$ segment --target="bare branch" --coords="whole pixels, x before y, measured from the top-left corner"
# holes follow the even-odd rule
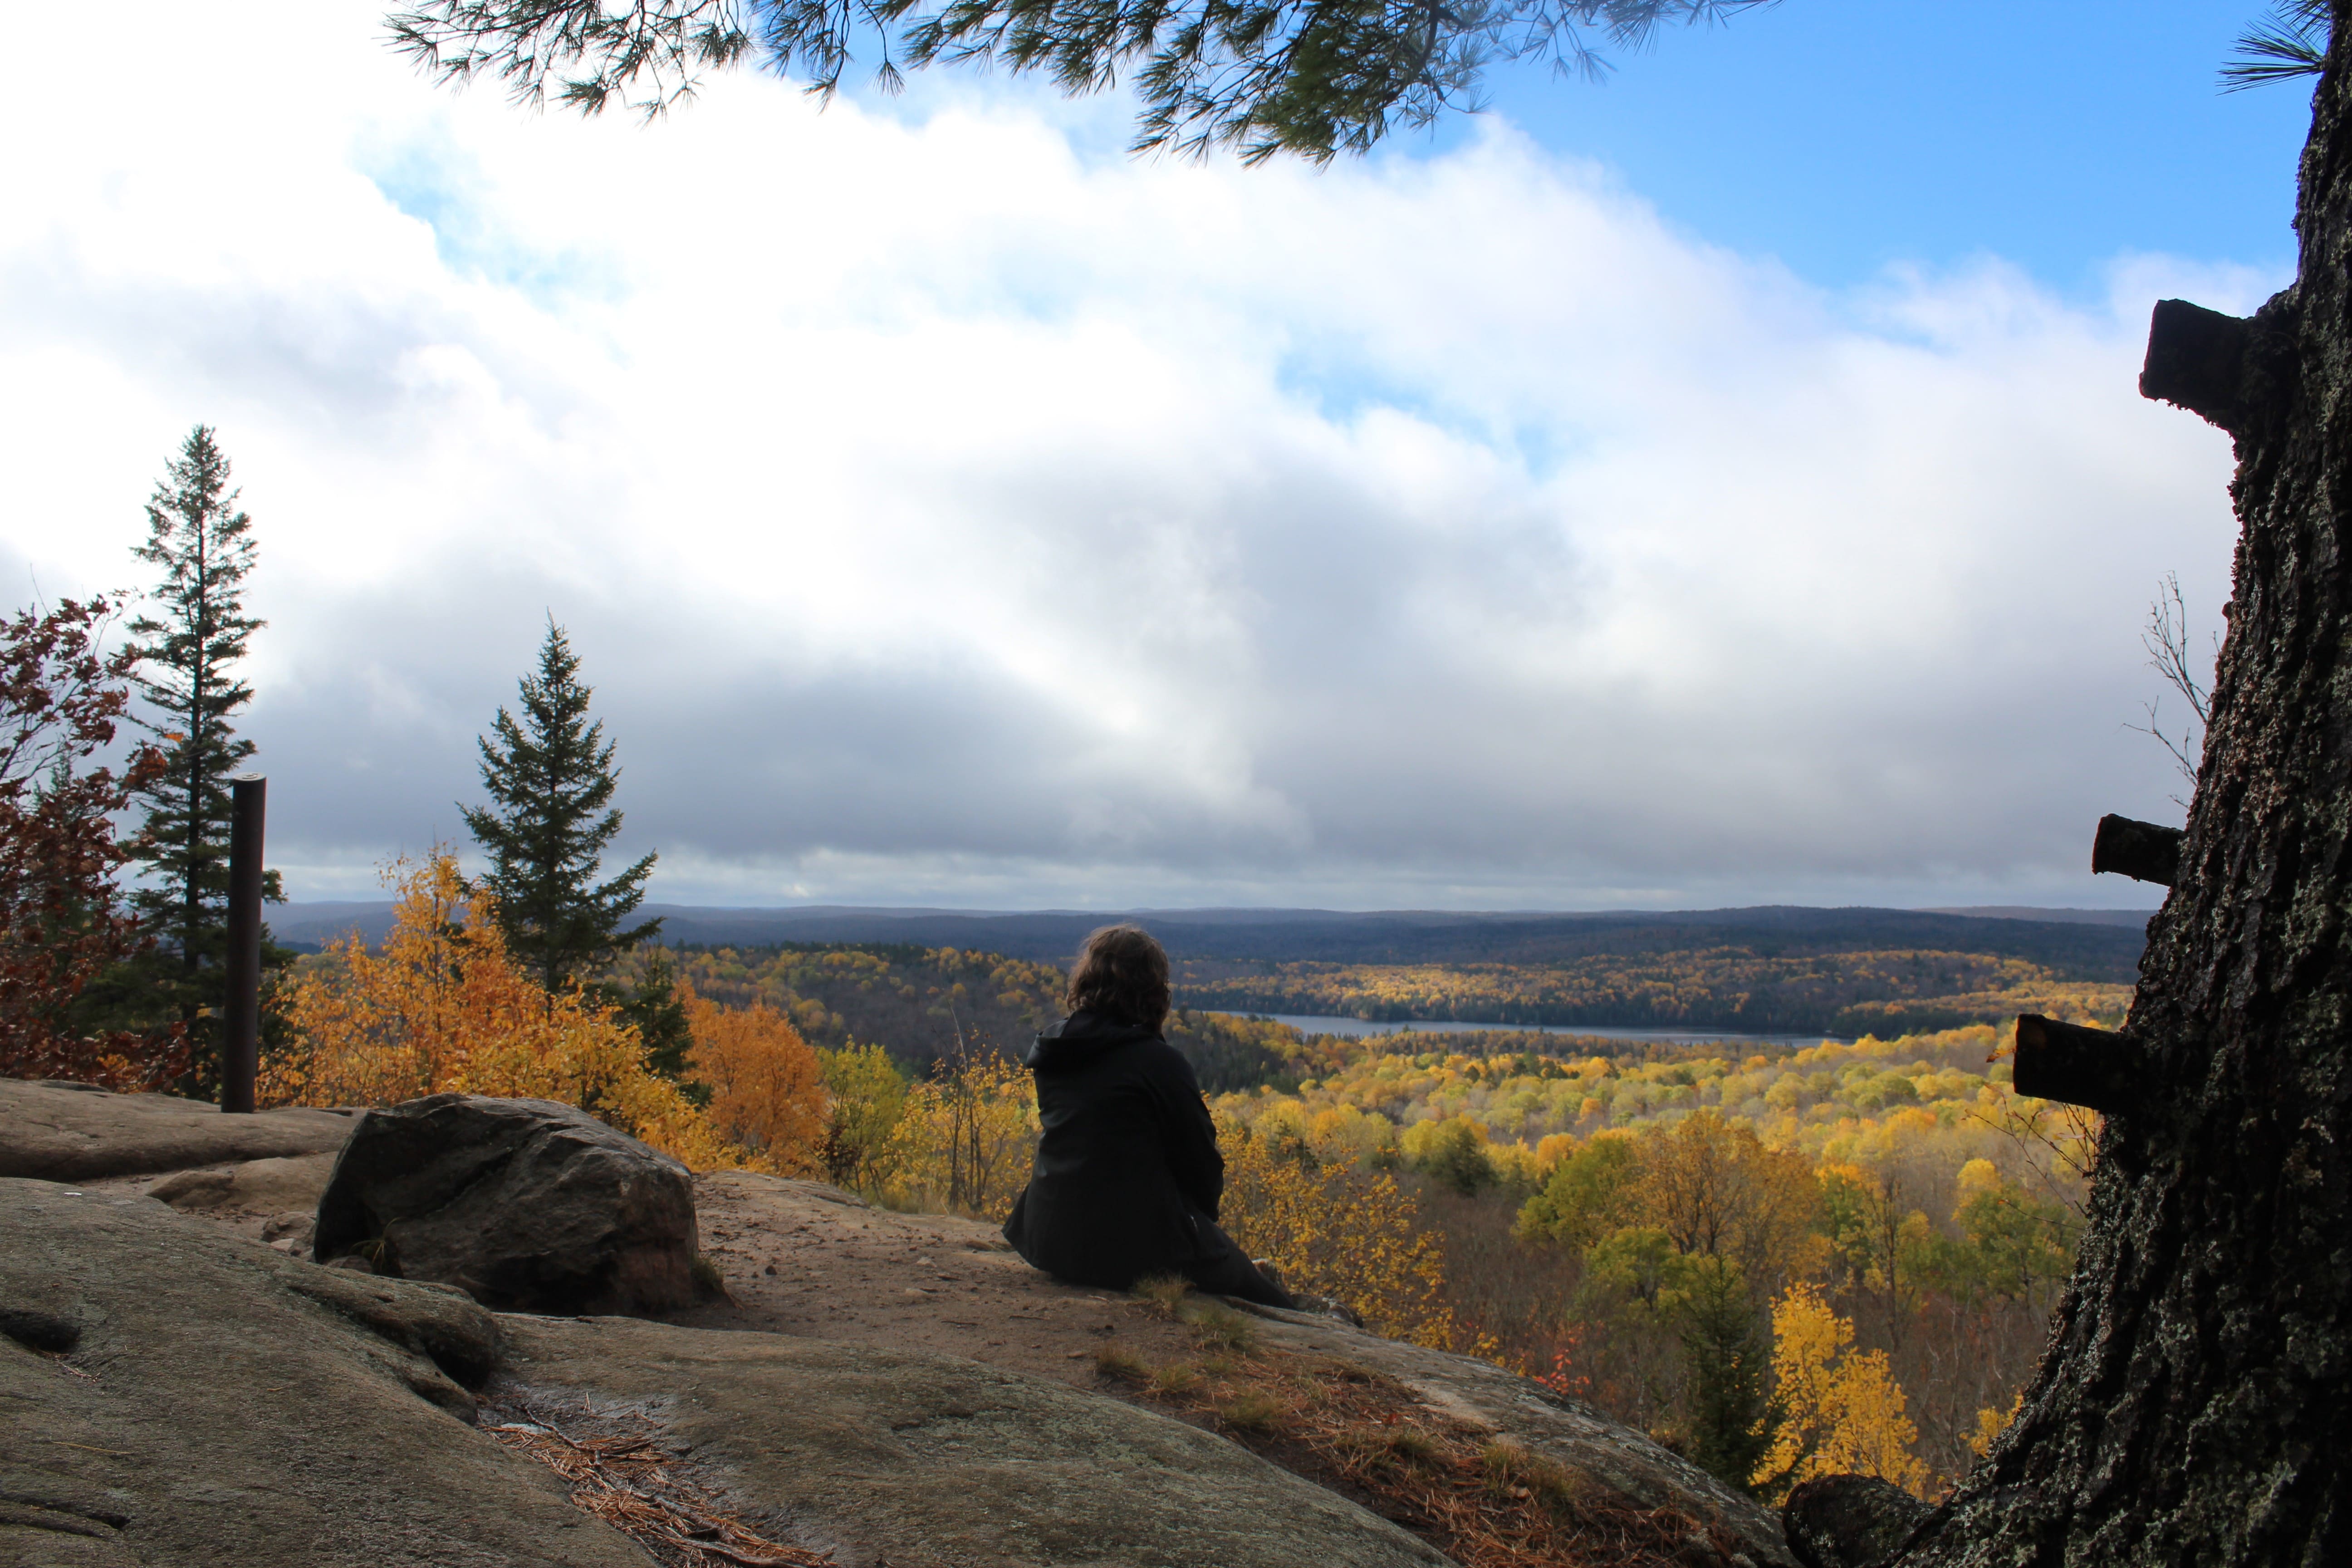
[[[2154,737],[2165,748],[2193,793],[2199,772],[2202,730],[2210,727],[2210,689],[2198,679],[2188,651],[2191,636],[2177,574],[2169,572],[2160,583],[2141,635],[2150,666],[2189,705],[2195,722],[2184,726],[2178,740],[2165,731],[2158,712],[2161,699],[2143,706],[2148,723],[2124,727]],[[2220,638],[2212,638],[2213,660],[2219,661]],[[2186,809],[2187,802],[2176,795],[2170,798]]]

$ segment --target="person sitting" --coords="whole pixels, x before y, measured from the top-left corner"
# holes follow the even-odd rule
[[[1029,1264],[1068,1283],[1122,1290],[1153,1276],[1181,1276],[1203,1291],[1288,1309],[1292,1297],[1258,1269],[1217,1224],[1224,1174],[1213,1123],[1191,1065],[1161,1035],[1171,1001],[1169,960],[1158,942],[1139,927],[1123,923],[1096,930],[1083,942],[1066,994],[1071,1016],[1040,1033],[1025,1062],[1034,1076],[1042,1130],[1031,1178],[1003,1228],[1006,1238]]]

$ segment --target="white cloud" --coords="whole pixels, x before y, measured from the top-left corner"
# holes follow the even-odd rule
[[[140,501],[190,423],[219,425],[262,542],[253,733],[273,780],[274,844],[300,896],[354,890],[380,854],[452,834],[473,787],[471,741],[529,661],[545,612],[571,627],[624,758],[631,842],[664,849],[663,897],[740,900],[1585,905],[1615,901],[2129,901],[2082,870],[2099,811],[2164,816],[2170,783],[2154,742],[2120,728],[2156,690],[2135,639],[2155,578],[2175,569],[2210,623],[2228,588],[2227,440],[2133,392],[2148,302],[2168,291],[2246,310],[2273,279],[2146,258],[2119,260],[2105,302],[2063,302],[1997,261],[1835,295],[1676,231],[1601,174],[1496,132],[1458,154],[1311,170],[1137,163],[1100,154],[1072,116],[1020,93],[972,88],[925,119],[812,107],[782,83],[738,78],[660,127],[581,123],[431,91],[380,50],[371,5],[274,5],[226,42],[187,7],[132,6],[124,35],[144,41],[104,91],[37,82],[0,106],[0,132],[39,152],[0,175],[0,447],[14,489],[0,541],[52,590],[132,581]]]

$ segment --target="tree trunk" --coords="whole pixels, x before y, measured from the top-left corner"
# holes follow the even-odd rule
[[[2019,1418],[1986,1461],[1915,1536],[1902,1564],[2352,1563],[2352,0],[2336,0],[2334,45],[2300,172],[2300,278],[2252,320],[2232,396],[2199,405],[2238,441],[2232,493],[2242,530],[2211,722],[2173,891],[2154,922],[2126,1033],[2146,1053],[2134,1100],[2107,1120],[2081,1259]]]

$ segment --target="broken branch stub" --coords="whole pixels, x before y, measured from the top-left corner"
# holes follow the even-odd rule
[[[2101,817],[2095,832],[2092,865],[2093,873],[2114,873],[2170,888],[2175,884],[2184,831],[2110,814]]]
[[[2179,300],[2159,300],[2153,310],[2147,349],[2138,388],[2145,398],[2166,401],[2194,412],[2234,436],[2242,422],[2244,379],[2250,329],[2249,321]]]
[[[2137,1099],[2143,1065],[2138,1047],[2125,1034],[2060,1022],[2037,1015],[2023,1015],[2017,1019],[2011,1088],[2020,1095],[2078,1106],[2107,1114],[2128,1110]]]

